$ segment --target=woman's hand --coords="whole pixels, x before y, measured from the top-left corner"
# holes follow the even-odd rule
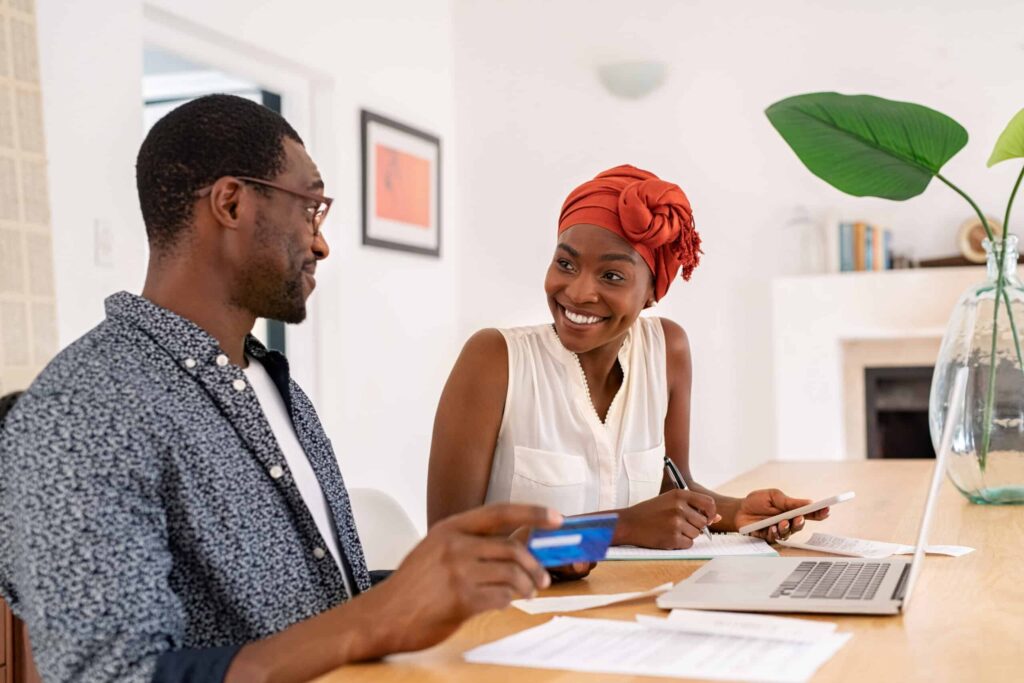
[[[778,489],[764,489],[751,492],[742,500],[735,516],[735,525],[737,529],[741,527],[811,503],[810,499],[791,498]],[[804,516],[799,516],[751,533],[750,535],[772,542],[785,539],[803,528],[806,519],[818,521],[828,518],[829,508],[824,508]]]
[[[717,522],[722,518],[716,513],[714,500],[711,496],[685,489],[676,489],[619,511],[619,519],[613,543],[660,549],[679,549],[691,547],[695,538],[708,526]]]

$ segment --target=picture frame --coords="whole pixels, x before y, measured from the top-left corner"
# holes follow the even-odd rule
[[[440,258],[441,244],[441,143],[437,136],[367,110],[361,110],[362,194],[362,244],[398,250]]]

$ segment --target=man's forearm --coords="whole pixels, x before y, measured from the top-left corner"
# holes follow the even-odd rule
[[[387,617],[372,607],[371,592],[321,614],[296,624],[276,634],[244,646],[234,658],[223,683],[286,683],[307,681],[347,663],[378,658],[392,651],[390,645],[393,629]]]

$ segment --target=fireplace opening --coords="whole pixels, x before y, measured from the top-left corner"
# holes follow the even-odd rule
[[[865,367],[865,401],[867,458],[935,458],[931,440],[928,423],[928,405],[933,366],[915,366],[911,367]]]

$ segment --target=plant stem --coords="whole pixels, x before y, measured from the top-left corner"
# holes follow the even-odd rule
[[[985,472],[990,443],[992,426],[991,421],[995,396],[995,383],[997,366],[996,347],[998,332],[998,314],[1000,303],[1004,290],[1003,260],[1005,253],[1005,249],[1001,249],[997,261],[996,290],[994,304],[990,361],[990,372],[989,383],[984,410],[982,448],[978,455],[980,471]],[[985,216],[975,202],[963,191],[940,174],[935,175],[939,179],[966,200],[975,211],[981,222],[991,245],[995,248],[996,240]],[[1005,246],[1005,239],[1007,231],[1004,223],[1002,247]]]
[[[1009,220],[1012,206],[1016,195],[1024,177],[1024,166],[1022,166],[1021,171],[1018,176],[1010,196],[1008,202],[1004,216],[1002,240],[1001,259],[1005,259],[1006,249],[1006,240],[1009,233]],[[1007,308],[1007,312],[1012,333],[1019,366],[1024,372],[1024,359],[1022,356],[1019,338],[1013,315],[1011,304],[1008,293],[1004,288],[1003,293],[1003,297]],[[1003,270],[1002,262],[1000,265],[1000,276],[1002,276]]]
[[[978,456],[981,473],[986,469],[987,456],[989,452],[992,425],[991,420],[995,395],[995,384],[997,364],[996,359],[996,346],[998,331],[998,314],[1000,302],[998,291],[994,303],[994,309],[992,331],[990,371],[986,401],[984,409],[982,449]]]
[[[977,205],[967,194],[940,174],[936,174],[937,178],[948,186],[965,199],[975,211],[981,221],[987,236],[991,243],[995,245],[995,238],[986,218]]]
[[[1024,179],[1024,167],[1023,165],[1016,181],[1010,196],[1004,216],[1002,241],[1004,245],[1009,231],[1008,230],[1009,221],[1011,210],[1015,197],[1023,179]]]
[[[1010,302],[1008,291],[1004,288],[1003,293],[1003,299],[1006,305],[1010,326],[1012,332],[1018,363],[1023,372],[1024,370],[1024,359],[1022,356],[1020,344]]]

